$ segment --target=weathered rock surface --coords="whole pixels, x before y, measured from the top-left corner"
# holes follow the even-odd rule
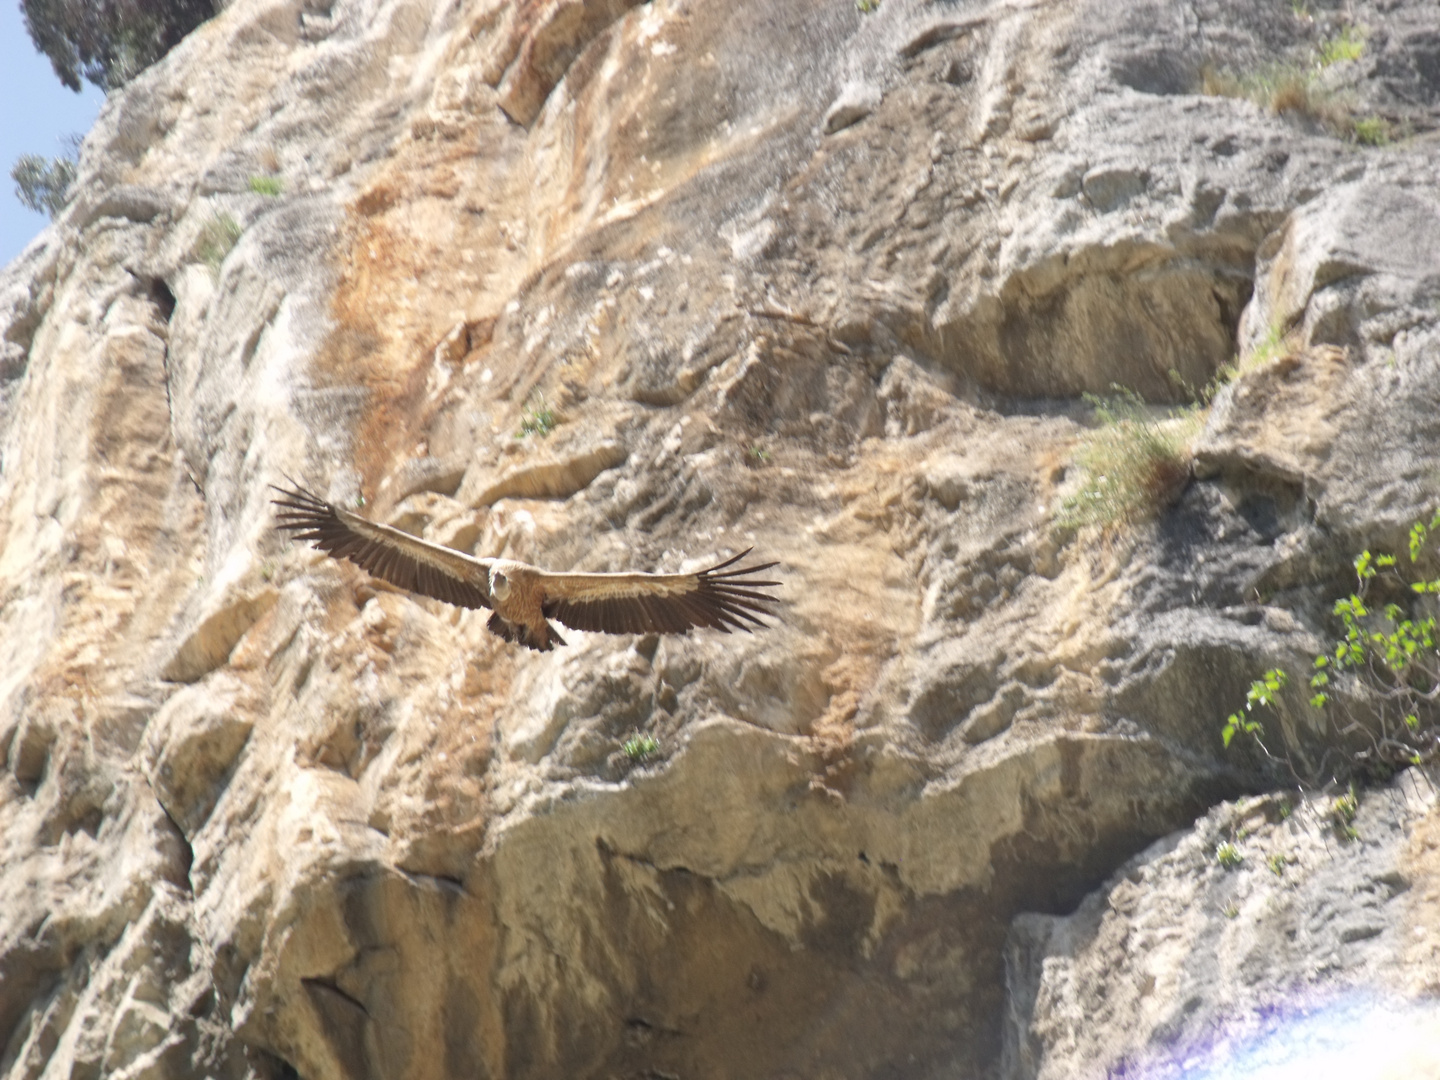
[[[1346,1040],[1368,1046],[1364,1069],[1372,1075],[1432,1076],[1440,1059],[1433,1036],[1438,1018],[1428,1010],[1429,1043],[1409,1048],[1398,1038],[1407,998],[1434,998],[1440,953],[1435,790],[1429,779],[1410,773],[1361,799],[1351,838],[1326,799],[1268,797],[1220,806],[1190,832],[1165,839],[1131,861],[1069,917],[1022,915],[1015,921],[1006,951],[1012,1014],[1007,1033],[1005,1074],[1024,1077],[1088,1077],[1128,1071],[1158,1077],[1193,1075],[1224,1060],[1227,1051],[1338,1003],[1369,1005],[1367,1027]],[[1228,868],[1215,855],[1228,842],[1241,862]]]
[[[1220,876],[1212,843],[1239,810],[1207,808],[1275,778],[1220,746],[1219,725],[1265,666],[1306,661],[1330,633],[1328,608],[1359,546],[1393,546],[1440,498],[1439,45],[1428,0],[1348,5],[1366,49],[1316,76],[1358,115],[1381,115],[1404,140],[1364,148],[1305,118],[1202,92],[1206,69],[1308,64],[1342,24],[1339,8],[1211,2],[901,2],[864,16],[848,1],[237,0],[108,102],[85,146],[76,200],[0,279],[0,1074],[18,1077],[1057,1076],[1139,1060],[1206,1024],[1254,1015],[1295,981],[1349,987],[1402,954],[1399,910],[1437,888],[1433,858],[1406,855],[1435,831],[1432,798],[1366,803],[1359,845],[1324,844],[1320,825],[1265,824],[1267,842],[1295,844],[1283,913],[1250,913],[1268,869]],[[482,615],[404,596],[275,534],[267,485],[287,475],[429,539],[567,569],[669,568],[750,546],[783,564],[784,615],[764,634],[656,640],[582,634],[553,655],[523,654],[485,632]],[[1196,446],[1196,478],[1156,521],[1117,539],[1053,529],[1089,393],[1119,383],[1166,404],[1277,334],[1291,347],[1221,389]],[[1234,984],[1289,924],[1310,926],[1329,888],[1403,874],[1410,900],[1375,900],[1378,935],[1318,931],[1285,948],[1240,997]],[[1435,992],[1433,948],[1383,985],[1411,997]],[[1225,949],[1181,980],[1177,964],[1221,938]],[[658,744],[645,761],[622,749],[633,732]],[[1210,910],[1232,889],[1240,916]]]

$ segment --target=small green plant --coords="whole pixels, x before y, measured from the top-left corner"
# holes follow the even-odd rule
[[[1305,58],[1270,65],[1253,72],[1238,74],[1228,69],[1208,67],[1202,70],[1201,89],[1202,94],[1247,99],[1277,115],[1289,115],[1315,122],[1334,135],[1370,145],[1381,145],[1371,140],[1381,137],[1389,139],[1389,125],[1378,118],[1358,120],[1348,99],[1319,77],[1327,68],[1342,62],[1357,60],[1364,54],[1366,33],[1359,28],[1350,25],[1317,46]],[[1296,12],[1297,17],[1309,21],[1308,10]]]
[[[354,504],[357,509],[361,509],[365,507],[366,503],[366,499],[363,493],[357,493],[354,500]]]
[[[1274,361],[1293,354],[1296,350],[1291,341],[1287,338],[1280,325],[1274,324],[1269,327],[1265,336],[1255,345],[1253,349],[1234,365],[1234,375],[1241,375],[1258,370]]]
[[[647,760],[656,754],[659,748],[659,743],[655,738],[647,734],[636,733],[629,737],[622,745],[622,750],[631,761],[638,763]]]
[[[243,228],[229,213],[219,213],[202,230],[197,244],[196,251],[199,257],[210,269],[213,276],[218,276],[224,261],[243,233]]]
[[[1358,60],[1364,54],[1367,33],[1356,26],[1351,25],[1345,27],[1336,35],[1321,43],[1318,49],[1318,66],[1322,69],[1338,63]]]
[[[1233,901],[1229,901],[1222,910],[1225,917],[1232,920],[1238,917],[1239,913],[1238,905]]]
[[[1269,856],[1266,861],[1269,869],[1277,876],[1283,876],[1287,860],[1283,854],[1276,853]]]
[[[1293,804],[1287,800],[1283,800],[1279,803],[1278,812],[1281,820],[1287,820],[1293,814],[1294,808]]]
[[[1353,781],[1346,792],[1333,800],[1330,809],[1330,815],[1341,834],[1351,840],[1358,839],[1359,834],[1353,824],[1358,812],[1358,799]]]
[[[278,197],[283,193],[284,187],[283,181],[280,177],[263,175],[249,176],[248,184],[251,191],[258,194],[269,197]]]
[[[1135,524],[1154,515],[1178,494],[1190,477],[1189,443],[1199,429],[1199,413],[1188,409],[1179,416],[1156,420],[1136,393],[1115,385],[1113,397],[1107,399],[1087,394],[1084,399],[1094,407],[1099,426],[1083,438],[1074,460],[1082,476],[1077,490],[1063,501],[1056,524],[1069,529],[1091,525],[1112,528]]]
[[[1382,117],[1373,115],[1354,119],[1351,126],[1354,140],[1360,144],[1379,147],[1389,144],[1392,138],[1392,131],[1390,123]]]
[[[1218,844],[1215,850],[1215,858],[1220,865],[1227,870],[1235,869],[1243,863],[1244,855],[1235,843],[1227,840]]]
[[[772,460],[772,456],[769,451],[758,445],[752,445],[747,452],[747,455],[752,462],[763,464],[768,463]]]
[[[1252,735],[1262,745],[1263,724],[1256,718],[1250,715],[1257,706],[1273,707],[1280,692],[1288,682],[1288,676],[1283,669],[1269,669],[1260,679],[1253,682],[1247,694],[1247,701],[1243,711],[1238,711],[1229,716],[1222,730],[1223,745],[1228,748],[1237,732]]]
[[[1440,528],[1440,510],[1427,521],[1415,521],[1408,534],[1409,570],[1393,555],[1363,551],[1353,562],[1357,585],[1349,596],[1335,601],[1332,610],[1342,631],[1331,648],[1314,657],[1309,678],[1310,707],[1325,714],[1330,736],[1327,757],[1301,777],[1289,755],[1274,756],[1266,746],[1264,715],[1279,712],[1279,696],[1289,677],[1283,669],[1270,669],[1251,685],[1244,709],[1229,715],[1221,732],[1226,748],[1238,733],[1249,736],[1269,759],[1286,764],[1302,784],[1317,785],[1327,774],[1326,762],[1337,751],[1350,759],[1342,773],[1359,769],[1379,779],[1401,768],[1434,759],[1440,744],[1440,578],[1417,572]]]
[[[538,396],[522,410],[521,424],[516,434],[517,439],[532,435],[543,438],[547,436],[556,428],[558,421],[553,410],[547,406],[543,396]]]
[[[856,8],[862,14],[870,14],[878,10],[882,0],[856,0]]]

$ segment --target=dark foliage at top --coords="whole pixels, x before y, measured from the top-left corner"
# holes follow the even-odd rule
[[[107,91],[119,87],[165,54],[217,10],[214,0],[20,0],[26,26],[37,48],[49,58],[59,79],[72,90],[80,91],[82,77]]]

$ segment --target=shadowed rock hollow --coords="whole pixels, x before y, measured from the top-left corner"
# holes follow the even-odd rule
[[[68,209],[0,278],[0,1075],[38,1077],[1074,1077],[1156,1057],[1303,985],[1435,994],[1433,800],[1423,782],[1365,805],[1378,840],[1333,850],[1305,831],[1282,898],[1234,923],[1205,850],[1252,806],[1219,802],[1272,782],[1255,760],[1221,751],[1219,725],[1266,666],[1306,663],[1331,632],[1328,610],[1360,546],[1396,547],[1440,492],[1440,193],[1434,156],[1440,59],[1429,3],[1290,4],[905,2],[862,15],[848,0],[236,1],[106,103]],[[765,633],[664,639],[573,634],[555,654],[522,653],[485,632],[483,614],[412,599],[276,534],[267,485],[287,474],[426,539],[560,569],[683,568],[748,546],[782,565],[784,611]],[[1164,405],[1279,333],[1293,346],[1222,389],[1195,444],[1195,477],[1155,521],[1109,539],[1055,530],[1091,394],[1120,384]],[[1398,141],[1368,148],[1309,115],[1205,93],[1211,71],[1256,72],[1279,62],[1310,71],[1353,117],[1383,119]],[[1365,30],[1360,57],[1314,66],[1347,17]],[[1334,918],[1297,945],[1282,911],[1310,911],[1323,898]],[[1200,971],[1188,960],[1242,925],[1248,934]],[[1276,956],[1258,981],[1244,958]]]

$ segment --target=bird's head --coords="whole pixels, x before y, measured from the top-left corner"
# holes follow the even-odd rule
[[[501,601],[507,600],[511,590],[511,582],[504,572],[497,568],[491,568],[489,575],[489,589],[492,596]]]

